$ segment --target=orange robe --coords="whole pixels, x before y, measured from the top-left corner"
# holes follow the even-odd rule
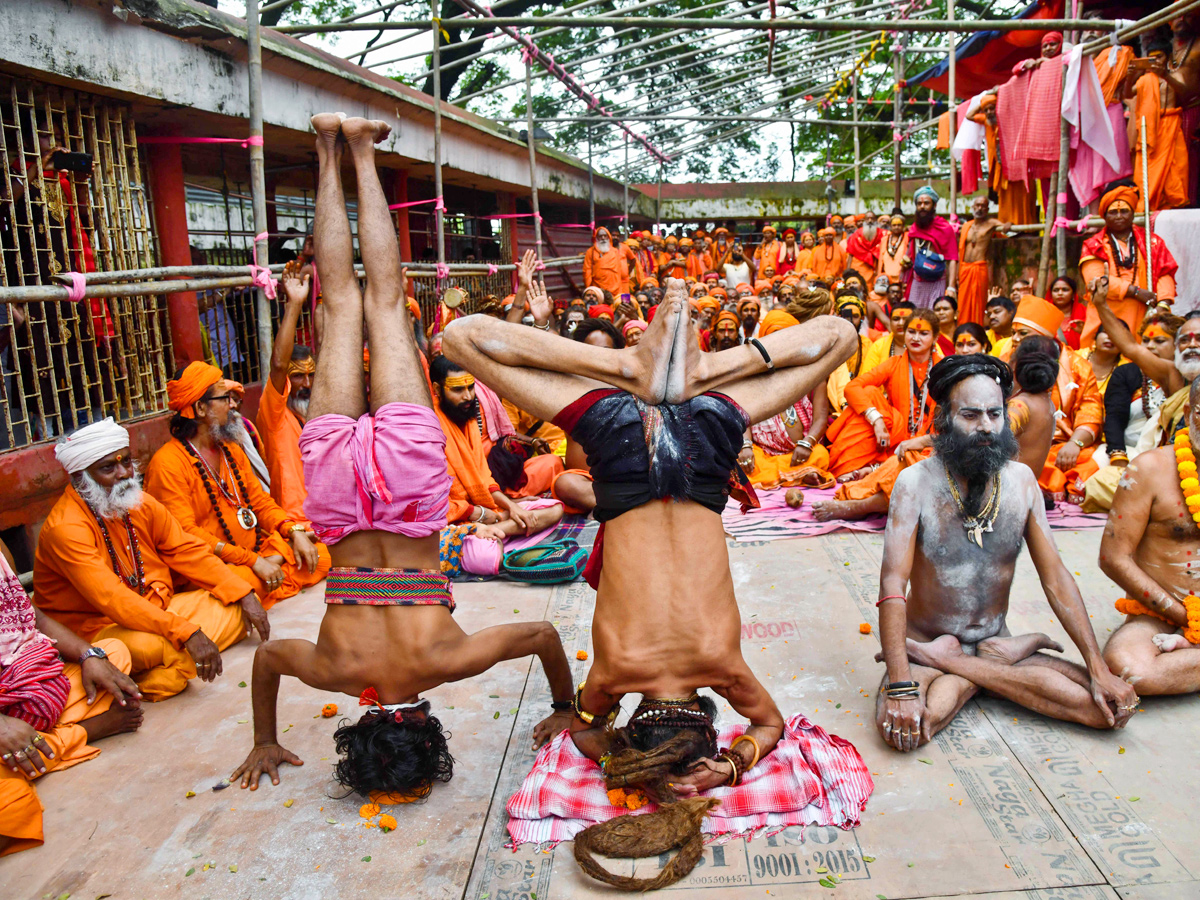
[[[989,187],[997,193],[999,201],[998,217],[1003,221],[1015,224],[1033,224],[1038,221],[1038,217],[1033,195],[1023,182],[1010,182],[1003,174],[1003,168],[999,155],[1000,151],[997,127],[986,121],[984,117],[989,169]]]
[[[699,253],[694,251],[687,253],[686,260],[686,274],[699,280],[703,280],[705,274],[713,270],[712,260],[709,254],[703,251]]]
[[[666,270],[663,274],[664,279],[669,277],[678,278],[684,278],[686,275],[686,260],[684,264],[677,264]],[[674,260],[674,254],[665,251],[658,255],[658,263],[659,267],[666,265]]]
[[[282,394],[274,388],[272,381],[269,377],[265,382],[256,419],[256,424],[262,443],[270,481],[272,498],[281,506],[292,520],[301,523],[307,522],[303,507],[306,496],[303,467],[298,443],[303,425],[287,405],[291,382],[285,378],[285,386]]]
[[[890,232],[882,238],[879,248],[879,260],[875,275],[886,275],[890,284],[902,283],[904,278],[904,271],[902,261],[907,253],[908,247],[908,234],[906,229],[894,251],[889,249],[890,243],[894,237]],[[874,278],[869,281],[869,286],[873,287]]]
[[[199,628],[223,650],[246,635],[240,599],[251,591],[251,584],[213,556],[207,544],[185,531],[162,503],[147,493],[129,517],[137,535],[147,593],[140,595],[115,573],[97,521],[73,487],[69,486],[50,512],[40,534],[34,565],[34,601],[38,608],[85,639],[114,638],[124,642],[132,656],[135,679],[148,699],[157,700],[179,693],[196,674],[191,658],[182,647]],[[105,521],[122,572],[135,572],[134,558],[123,522]],[[176,577],[197,586],[199,590],[175,593]]]
[[[63,711],[53,728],[40,734],[54,752],[52,760],[39,756],[48,773],[68,768],[94,758],[102,751],[98,748],[88,745],[86,729],[79,723],[109,711],[114,698],[106,691],[99,692],[91,706],[87,703],[81,668],[77,663],[64,664],[63,671],[71,684]],[[4,856],[40,846],[44,843],[43,808],[33,783],[22,773],[15,773],[7,766],[0,766],[0,837],[8,838],[10,842],[0,854]],[[132,670],[129,650],[118,640],[106,639],[94,643],[104,650],[113,665],[127,675]]]
[[[628,248],[621,246],[615,246],[603,254],[593,245],[585,252],[583,262],[584,287],[596,286],[616,296],[626,291],[629,283],[629,266],[625,253]]]
[[[882,492],[888,497],[889,501],[899,475],[905,469],[919,461],[931,456],[932,448],[921,450],[911,450],[905,453],[903,459],[899,459],[893,453],[874,470],[862,479],[838,485],[834,495],[836,500],[859,500],[866,499]]]
[[[241,448],[232,442],[225,445],[240,475],[246,496],[240,498],[258,518],[257,529],[244,529],[236,516],[236,509],[213,484],[212,495],[218,505],[216,510],[194,460],[179,440],[172,438],[155,453],[147,470],[145,481],[146,490],[162,502],[185,530],[204,541],[215,553],[216,543],[224,543],[219,557],[253,588],[264,608],[296,595],[302,589],[317,583],[325,577],[331,564],[328,550],[324,544],[316,543],[320,561],[315,572],[300,571],[291,543],[285,536],[296,522],[253,478],[249,464]],[[281,555],[284,575],[281,585],[272,592],[252,570],[258,556]],[[242,489],[224,466],[218,473],[225,481],[227,490],[232,487],[240,497]],[[232,543],[222,528],[217,509],[232,537]],[[255,551],[256,531],[262,536],[259,550]]]
[[[1085,289],[1096,279],[1104,275],[1106,264],[1109,278],[1107,298],[1110,308],[1117,317],[1126,323],[1134,334],[1138,332],[1147,307],[1142,301],[1125,296],[1131,285],[1141,288],[1146,286],[1146,245],[1144,229],[1134,225],[1130,240],[1137,245],[1136,269],[1118,265],[1105,228],[1083,242],[1080,259],[1080,276]],[[1175,275],[1179,266],[1160,237],[1155,234],[1151,245],[1155,293],[1158,298],[1172,300],[1176,297]],[[1100,323],[1099,315],[1093,304],[1089,301],[1080,338],[1080,346],[1090,346]]]
[[[914,431],[909,430],[908,420],[912,403],[916,402],[911,393],[909,357],[907,352],[885,360],[870,371],[861,374],[846,385],[845,392],[848,408],[828,427],[827,438],[829,443],[830,469],[837,477],[886,460],[902,440],[927,434],[930,426],[934,405],[931,399],[927,399]],[[871,406],[882,414],[890,436],[888,447],[880,447],[875,437],[873,426],[866,420],[865,413]],[[919,383],[924,383],[928,373],[928,363],[915,372]],[[933,363],[941,357],[935,349]]]
[[[526,478],[526,484],[518,490],[505,490],[506,495],[514,499],[518,499],[538,496],[551,491],[554,480],[564,471],[563,459],[556,452],[531,456],[526,459],[523,466]],[[485,460],[495,445],[487,434],[488,426],[486,414],[481,411],[486,429],[482,437],[482,443]],[[478,430],[478,425],[468,426]],[[563,452],[565,456],[565,446]]]
[[[811,266],[812,277],[828,284],[840,280],[848,265],[848,253],[836,242],[831,246],[826,246],[822,241],[813,250],[813,260]]]
[[[1136,55],[1133,47],[1122,45],[1096,53],[1093,60],[1106,106],[1121,100],[1117,93],[1125,80],[1129,63]]]
[[[961,228],[959,242],[958,297],[958,321],[959,325],[970,322],[983,326],[983,316],[990,280],[987,259],[967,263],[962,261],[965,255],[967,236],[972,223],[968,222]]]
[[[764,268],[776,269],[781,241],[776,239],[769,242],[761,243],[754,253],[755,270],[759,279],[764,278]]]
[[[1151,211],[1184,207],[1188,205],[1187,181],[1188,171],[1187,141],[1183,132],[1181,117],[1182,111],[1179,107],[1163,108],[1160,87],[1163,83],[1157,75],[1148,73],[1141,76],[1136,83],[1130,119],[1132,133],[1131,148],[1133,152],[1133,177],[1139,191],[1138,213],[1144,211],[1143,198],[1149,196]],[[1141,120],[1145,117],[1148,175],[1151,187],[1148,193],[1143,182],[1143,167],[1141,149]]]

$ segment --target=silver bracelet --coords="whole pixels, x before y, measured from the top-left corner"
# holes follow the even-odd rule
[[[753,444],[752,440],[746,439],[748,440],[744,440],[742,447],[743,450],[752,448]]]
[[[539,330],[547,332],[551,330],[549,322],[547,322],[544,326],[534,323],[534,327]]]
[[[869,424],[873,426],[878,420],[882,418],[882,414],[873,406],[867,409],[864,413],[864,416],[867,420]]]

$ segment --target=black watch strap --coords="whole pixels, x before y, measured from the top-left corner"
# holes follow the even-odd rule
[[[573,701],[569,700],[565,701],[553,701],[551,704],[553,711],[558,712],[569,711],[573,709]]]

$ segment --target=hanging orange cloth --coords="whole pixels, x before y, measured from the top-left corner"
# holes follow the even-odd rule
[[[1143,168],[1141,148],[1141,120],[1145,119],[1148,176],[1150,181],[1149,197],[1150,209],[1154,211],[1184,207],[1188,204],[1187,186],[1188,162],[1187,144],[1182,125],[1182,111],[1179,107],[1165,108],[1162,101],[1162,90],[1165,84],[1156,74],[1148,73],[1138,78],[1130,118],[1133,155],[1133,176],[1141,198],[1146,198],[1147,192],[1143,180]],[[1143,203],[1139,201],[1136,211],[1143,212]]]

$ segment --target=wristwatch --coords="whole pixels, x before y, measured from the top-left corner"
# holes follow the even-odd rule
[[[81,666],[87,659],[95,657],[105,659],[107,659],[107,654],[102,648],[95,646],[91,646],[81,655],[78,662]]]

